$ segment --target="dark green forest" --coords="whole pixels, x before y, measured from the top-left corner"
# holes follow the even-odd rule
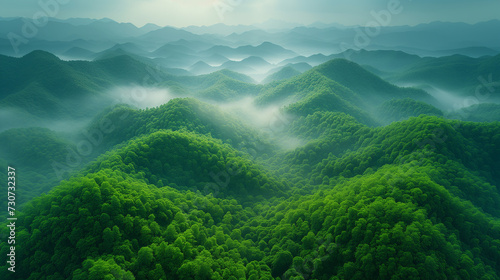
[[[22,58],[0,57],[1,85],[9,84],[0,100],[0,107],[30,112],[29,118],[48,121],[58,118],[80,121],[88,117],[88,121],[79,133],[40,127],[18,127],[0,131],[0,166],[14,166],[19,186],[16,228],[16,274],[8,273],[9,264],[0,263],[0,279],[232,279],[338,280],[343,279],[412,279],[491,280],[500,279],[500,124],[497,104],[484,104],[447,113],[436,99],[422,89],[394,86],[356,63],[337,58],[302,73],[288,67],[269,78],[268,83],[258,84],[247,76],[226,70],[200,76],[175,76],[157,68],[155,87],[169,90],[177,95],[165,104],[144,108],[112,101],[105,95],[106,89],[128,83],[140,84],[152,66],[128,56],[119,56],[91,61],[63,61],[46,52],[34,52]],[[250,97],[260,115],[270,106],[279,106],[279,116],[263,128],[224,109],[220,102],[229,102]],[[6,223],[1,223],[0,256],[6,256],[11,250],[4,237],[8,235]],[[89,111],[78,105],[84,99],[100,105]],[[45,63],[59,71],[43,71],[28,65]],[[36,92],[47,92],[38,99],[27,98]],[[13,79],[20,74],[31,77],[29,81]],[[1,171],[0,180],[7,182],[7,172]],[[38,101],[53,104],[48,109]],[[7,208],[5,198],[0,207]]]

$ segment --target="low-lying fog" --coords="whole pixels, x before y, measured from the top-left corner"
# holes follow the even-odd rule
[[[236,117],[244,123],[256,129],[271,140],[279,138],[276,144],[285,149],[293,149],[304,144],[304,141],[292,137],[286,136],[286,128],[293,120],[292,116],[287,115],[281,111],[279,106],[274,105],[265,107],[255,106],[255,97],[245,97],[236,101],[220,102],[203,100],[203,102],[216,106],[224,112],[228,113]],[[127,104],[140,109],[152,108],[160,106],[167,103],[174,98],[186,97],[197,98],[192,96],[181,96],[171,93],[168,89],[162,88],[146,88],[137,86],[131,87],[117,87],[109,91],[109,96],[111,96],[116,103]]]
[[[174,98],[185,97],[196,98],[192,96],[179,96],[174,94],[167,89],[163,88],[132,86],[121,86],[109,90],[99,98],[94,97],[87,100],[74,101],[70,103],[77,103],[78,108],[94,108],[94,113],[86,109],[87,114],[84,116],[71,118],[55,119],[35,117],[27,112],[16,109],[0,109],[0,119],[9,121],[3,121],[0,127],[0,133],[10,128],[29,127],[43,127],[63,134],[67,136],[71,139],[78,138],[96,116],[105,109],[120,104],[126,104],[138,109],[154,108],[167,103]],[[288,136],[286,132],[286,128],[294,119],[290,116],[285,114],[281,111],[279,106],[272,106],[264,107],[256,106],[253,97],[246,97],[236,101],[227,102],[203,101],[212,105],[216,106],[224,112],[231,114],[240,120],[245,124],[261,132],[264,137],[273,142],[283,149],[293,149],[304,144],[304,141]]]
[[[164,88],[147,87],[135,86],[122,86],[110,90],[107,95],[112,98],[114,104],[126,104],[140,109],[153,108],[162,105],[166,103],[172,99],[179,97],[173,94]]]
[[[246,97],[239,100],[220,103],[210,102],[218,107],[223,111],[239,118],[244,123],[256,129],[264,134],[269,140],[274,141],[276,145],[287,150],[294,149],[306,143],[302,140],[286,134],[287,126],[289,126],[294,119],[293,116],[287,114],[282,111],[280,106],[272,105],[265,107],[255,106],[255,97]]]
[[[406,83],[403,84],[399,83],[398,86],[405,87],[411,87],[420,88],[424,90],[438,101],[440,106],[439,109],[445,112],[452,112],[475,105],[485,103],[495,103],[499,101],[493,97],[487,98],[481,95],[480,96],[470,95],[464,95],[463,93],[450,91],[431,85],[426,85]]]

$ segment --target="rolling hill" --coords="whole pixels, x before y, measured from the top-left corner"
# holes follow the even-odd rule
[[[259,132],[232,115],[221,110],[218,107],[204,103],[192,98],[176,98],[161,106],[145,110],[138,110],[125,106],[118,106],[107,111],[95,118],[89,127],[89,131],[93,131],[98,129],[100,124],[105,120],[113,123],[114,130],[103,136],[102,143],[96,151],[98,155],[116,145],[140,135],[149,134],[155,131],[162,130],[182,131],[186,130],[200,134],[208,135],[225,143],[232,145],[234,149],[240,149],[244,151],[254,150],[254,157],[256,148],[262,151],[270,154],[274,146],[263,139]]]
[[[389,78],[392,81],[396,83],[402,83],[425,84],[434,86],[444,90],[451,91],[460,96],[474,95],[478,86],[497,87],[496,77],[500,76],[498,65],[500,59],[500,55],[489,57],[474,58],[461,55],[454,55],[427,60],[421,62],[408,69]],[[499,98],[495,94],[491,98]]]
[[[384,124],[389,124],[396,121],[400,121],[405,120],[411,117],[417,117],[422,114],[434,116],[444,116],[443,112],[436,108],[431,105],[418,101],[408,98],[403,99],[395,99],[385,102],[379,107],[377,115],[379,120]]]
[[[378,103],[381,100],[391,98],[411,97],[429,103],[433,103],[433,98],[423,91],[411,88],[400,88],[387,82],[367,71],[355,63],[340,59],[332,60],[319,66],[316,71],[322,74],[326,77],[335,81],[347,87],[361,95],[366,100],[367,104],[374,102]]]
[[[65,61],[48,52],[37,51],[20,58],[0,56],[0,115],[14,110],[28,112],[37,122],[14,123],[12,129],[0,129],[0,164],[15,166],[18,191],[16,210],[16,274],[6,274],[9,262],[0,263],[0,279],[265,279],[311,279],[326,280],[361,279],[500,279],[500,128],[498,104],[480,104],[453,112],[439,111],[437,101],[423,90],[395,86],[362,66],[402,71],[401,77],[391,73],[393,82],[420,76],[422,84],[442,77],[443,87],[461,79],[463,87],[470,87],[475,74],[495,73],[498,57],[462,57],[422,58],[394,51],[361,51],[351,54],[361,64],[320,54],[308,58],[314,66],[290,60],[278,67],[293,63],[270,77],[277,80],[259,85],[249,76],[226,69],[199,76],[167,74],[167,70],[183,63],[194,70],[211,67],[203,57],[222,62],[239,54],[246,67],[273,67],[265,56],[282,53],[294,58],[298,55],[273,43],[240,47],[229,44],[232,39],[244,41],[262,35],[291,45],[299,38],[311,38],[293,50],[338,40],[330,34],[346,35],[352,29],[317,25],[273,33],[256,30],[224,37],[229,46],[215,46],[221,35],[197,35],[180,29],[148,27],[129,44],[166,52],[156,60],[123,54],[117,49],[95,61]],[[152,101],[141,108],[110,101],[113,94],[124,97],[133,88]],[[381,42],[412,27],[390,27],[380,38]],[[13,250],[4,237],[0,242],[0,255],[7,256]],[[0,236],[9,236],[8,220],[1,222]],[[183,48],[199,40],[206,43],[203,48]],[[85,26],[90,22],[76,18],[72,24]],[[418,27],[427,37],[428,25]],[[7,183],[6,172],[0,172],[0,179]],[[437,69],[456,69],[450,73],[441,73]],[[116,24],[101,20],[96,26]],[[435,24],[438,35],[443,26],[457,26]],[[178,55],[183,50],[200,53]],[[156,68],[154,62],[163,62],[163,68]]]
[[[195,51],[186,46],[174,44],[172,43],[170,44],[166,44],[154,51],[152,54],[153,55],[157,57],[167,57],[173,54],[173,53],[192,54],[196,53]]]
[[[27,202],[43,193],[50,191],[62,178],[67,178],[68,173],[61,177],[57,173],[57,169],[53,168],[54,164],[61,163],[67,163],[68,150],[76,150],[75,145],[68,139],[57,133],[45,128],[14,128],[0,133],[0,141],[3,145],[0,148],[0,159],[10,166],[23,168],[18,173],[20,176],[19,184],[24,186],[18,190],[19,196],[17,200],[18,206]],[[72,166],[66,165],[66,172],[70,173],[77,170],[76,166]],[[7,201],[7,197],[5,193],[2,197]],[[1,205],[7,207],[7,202]],[[72,164],[74,159],[71,159],[70,163]]]
[[[288,66],[282,68],[278,71],[268,76],[263,82],[264,84],[276,81],[286,80],[301,74],[302,73],[290,66]]]
[[[353,50],[348,50],[340,54],[336,55],[329,56],[332,58],[344,58],[354,62],[361,65],[367,65],[375,68],[382,71],[387,72],[399,72],[413,66],[413,65],[429,58],[422,58],[416,55],[408,54],[404,52],[400,51],[383,50],[373,51],[361,50],[357,51]]]
[[[89,50],[83,48],[77,47],[73,47],[62,53],[62,56],[70,59],[79,60],[92,60],[96,55],[95,53]]]
[[[142,84],[145,77],[151,77],[151,67],[136,60],[126,55],[116,55],[93,62],[83,61],[63,61],[52,54],[41,51],[35,51],[21,58],[1,57],[2,63],[0,67],[2,92],[0,99],[0,107],[18,109],[38,117],[49,118],[64,117],[75,118],[90,117],[111,103],[111,98],[104,95],[105,91],[114,86],[133,83]],[[170,76],[160,71],[154,70],[156,77],[162,81]]]
[[[200,54],[205,55],[211,55],[216,54],[224,56],[230,58],[244,58],[254,56],[259,57],[266,60],[270,59],[274,62],[278,62],[285,59],[293,57],[297,54],[292,51],[288,50],[278,45],[268,42],[264,42],[257,46],[248,45],[235,48],[232,48],[228,46],[215,46],[201,52]]]
[[[277,85],[265,88],[259,96],[257,102],[261,105],[276,103],[281,104],[288,104],[296,102],[320,92],[329,92],[340,97],[351,106],[360,108],[364,110],[372,111],[376,105],[388,100],[395,98],[403,98],[410,97],[434,104],[437,102],[424,91],[411,88],[401,88],[393,85],[383,80],[355,63],[342,59],[334,59]]]
[[[358,139],[350,149],[344,149],[341,141],[324,160],[305,161],[319,155],[307,151],[327,146],[315,144],[290,153],[291,157],[275,157],[269,166],[275,165],[277,174],[286,173],[289,160],[306,168],[309,163],[314,164],[311,174],[304,179],[292,168],[284,177],[293,176],[288,189],[271,175],[217,140],[190,132],[157,131],[134,139],[102,156],[76,176],[26,205],[19,219],[17,255],[26,269],[19,272],[18,277],[25,278],[49,274],[56,279],[104,277],[115,278],[209,278],[213,276],[237,277],[249,274],[254,279],[304,276],[327,280],[332,275],[338,279],[390,277],[449,278],[457,277],[494,278],[498,276],[499,241],[498,216],[499,190],[491,184],[500,178],[491,164],[497,160],[499,151],[498,124],[464,123],[426,116],[395,123],[387,127],[371,129],[358,124],[348,115],[317,112],[299,121],[298,126],[323,132],[319,139],[326,144],[350,135]],[[423,141],[437,129],[442,129],[448,138],[431,146],[420,146],[412,140]],[[262,195],[278,189],[277,196],[268,200]],[[1,254],[8,254],[8,247],[2,243]],[[309,261],[316,263],[317,269],[310,269]],[[241,205],[241,194],[248,201]],[[285,160],[281,168],[278,159]]]
[[[446,115],[448,118],[461,120],[463,121],[486,122],[498,122],[500,119],[500,105],[493,103],[483,103],[481,104],[477,104],[467,107],[451,112]]]
[[[241,99],[247,96],[256,96],[260,91],[260,86],[255,84],[255,81],[251,78],[245,75],[226,69],[204,75],[191,77],[177,77],[176,82],[186,89],[190,91],[193,96],[201,98],[205,100],[220,101],[225,101]],[[160,84],[162,86],[166,86],[168,85]]]

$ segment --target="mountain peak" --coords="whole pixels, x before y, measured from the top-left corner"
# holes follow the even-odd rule
[[[262,46],[277,46],[277,45],[272,43],[268,41],[266,41],[261,44],[259,45]]]
[[[264,42],[258,46],[256,47],[259,48],[265,48],[269,49],[271,48],[276,49],[283,50],[285,49],[281,46],[267,41],[265,42]]]
[[[319,66],[318,67],[319,70],[326,70],[340,68],[344,67],[348,67],[353,68],[351,67],[359,68],[363,68],[356,63],[343,58],[337,58],[328,61],[324,63]]]
[[[22,59],[27,60],[37,60],[56,61],[60,61],[60,59],[58,57],[51,53],[44,51],[40,50],[36,50],[29,53],[22,57]]]
[[[242,61],[247,62],[254,62],[265,63],[269,63],[266,60],[260,57],[256,56],[251,56],[246,58]]]

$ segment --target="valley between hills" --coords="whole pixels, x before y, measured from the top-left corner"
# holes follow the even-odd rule
[[[251,27],[228,34],[224,26],[176,29],[151,25],[140,28],[107,20],[71,20],[50,22],[24,53],[13,54],[6,39],[0,39],[0,166],[16,168],[16,220],[15,274],[8,272],[9,262],[0,263],[1,279],[382,279],[500,279],[500,51],[495,42],[476,36],[471,45],[458,45],[459,37],[445,37],[438,48],[424,36],[460,27],[447,22],[411,27],[389,27],[373,44],[379,48],[326,53],[327,46],[352,35],[350,28],[308,26],[273,32]],[[4,257],[13,251],[7,241],[8,229],[3,221],[0,234],[0,255]],[[418,47],[399,33],[402,28],[422,36]],[[0,36],[21,22],[16,19],[1,19]],[[465,32],[499,26],[499,21],[471,25]],[[7,191],[0,202],[2,210],[8,207]],[[7,172],[1,172],[0,181],[8,182]]]

